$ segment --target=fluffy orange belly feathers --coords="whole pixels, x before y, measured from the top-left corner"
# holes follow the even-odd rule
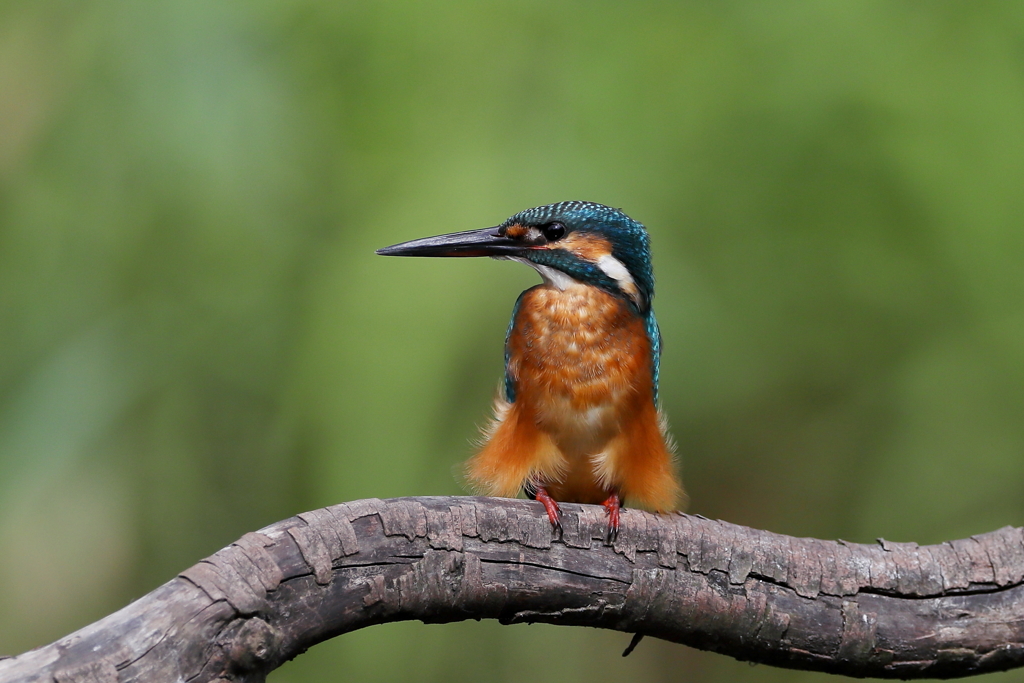
[[[508,373],[515,382],[516,396],[512,404],[500,396],[496,402],[494,421],[486,431],[484,448],[468,462],[468,478],[485,494],[512,497],[528,486],[543,486],[555,500],[600,504],[613,494],[621,495],[628,503],[658,511],[676,510],[683,493],[673,473],[672,447],[653,395],[651,350],[643,319],[622,299],[594,287],[578,285],[562,289],[546,283],[524,292],[508,338]]]

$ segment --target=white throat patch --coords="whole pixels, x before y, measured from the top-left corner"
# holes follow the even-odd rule
[[[524,258],[513,256],[507,257],[507,259],[525,264],[535,269],[541,276],[546,284],[553,286],[563,291],[571,287],[582,283],[556,268],[536,263]]]

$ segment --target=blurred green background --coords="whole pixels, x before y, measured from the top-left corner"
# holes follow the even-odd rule
[[[796,535],[937,542],[1024,521],[1024,5],[1003,2],[377,3],[312,0],[7,0],[0,9],[0,653],[12,654],[53,640],[123,605],[246,532],[304,510],[353,498],[462,493],[457,475],[501,377],[503,334],[516,293],[538,281],[534,272],[510,262],[379,259],[373,249],[413,237],[492,225],[524,207],[582,198],[621,207],[651,228],[659,285],[656,305],[665,340],[662,397],[679,445],[692,512]],[[581,629],[470,623],[376,627],[324,643],[271,676],[278,683],[329,681],[821,681],[825,676],[775,670],[648,639],[625,661],[626,635]],[[1024,682],[1024,671],[988,679]]]

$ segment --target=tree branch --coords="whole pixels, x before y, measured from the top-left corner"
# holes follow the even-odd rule
[[[1016,527],[934,546],[879,541],[878,545],[798,539],[686,515],[661,516],[627,510],[614,547],[602,544],[607,521],[601,507],[564,504],[563,533],[554,534],[538,502],[456,496],[359,501],[308,512],[247,535],[125,608],[53,644],[0,662],[0,681],[147,681],[263,681],[266,673],[325,639],[373,624],[414,619],[435,623],[494,617],[503,623],[534,622],[599,627],[649,635],[755,662],[862,677],[908,678],[964,676],[1024,666],[1024,532]]]

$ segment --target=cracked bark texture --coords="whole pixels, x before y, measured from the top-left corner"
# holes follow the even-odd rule
[[[602,507],[564,504],[563,532],[554,533],[539,502],[459,496],[356,501],[309,512],[248,534],[123,609],[52,644],[0,662],[0,682],[262,681],[269,671],[327,638],[375,624],[412,618],[434,623],[494,617],[504,623],[533,622],[599,627],[649,635],[754,662],[861,677],[909,678],[965,676],[1024,666],[1024,530],[1012,528],[932,546],[880,541],[874,545],[795,538],[686,515],[659,516],[634,510],[625,511],[619,536],[611,547],[603,543],[607,520]]]

